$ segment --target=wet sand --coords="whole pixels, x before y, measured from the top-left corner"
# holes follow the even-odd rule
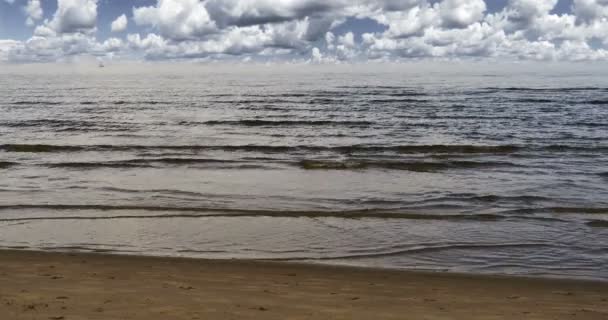
[[[608,283],[562,280],[443,274],[265,262],[226,261],[118,256],[98,254],[78,254],[13,251],[0,251],[0,319],[53,319],[58,320],[93,319],[389,319],[583,319],[608,319]]]

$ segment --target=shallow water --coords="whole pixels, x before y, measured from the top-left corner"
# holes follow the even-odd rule
[[[293,260],[383,267],[608,279],[608,82],[603,74],[468,73],[396,71],[304,70],[261,68],[241,72],[210,68],[181,71],[135,69],[118,71],[109,67],[101,70],[44,72],[0,72],[0,247],[54,250],[77,250],[195,257]]]

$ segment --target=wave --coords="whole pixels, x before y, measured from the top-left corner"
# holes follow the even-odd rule
[[[397,219],[412,220],[492,222],[515,219],[520,220],[563,222],[568,221],[558,217],[549,217],[533,215],[539,213],[593,213],[604,214],[608,213],[608,208],[566,208],[562,211],[555,208],[527,208],[501,211],[500,213],[455,213],[447,214],[425,213],[414,213],[406,208],[402,209],[373,209],[351,210],[265,210],[207,207],[182,207],[131,205],[79,204],[17,204],[13,205],[0,205],[0,211],[40,210],[45,211],[82,211],[105,212],[137,211],[150,212],[162,212],[162,214],[136,214],[132,213],[112,215],[73,215],[23,216],[8,218],[1,218],[0,222],[11,222],[41,220],[101,220],[124,219],[157,219],[180,218],[255,217],[300,218],[383,219]],[[591,222],[596,221],[608,222],[603,220],[591,220]],[[410,209],[417,211],[420,209],[412,208]]]
[[[50,101],[31,101],[24,100],[20,101],[15,101],[8,104],[18,106],[25,105],[60,105],[61,103],[62,102]]]
[[[469,154],[505,154],[518,152],[523,150],[523,147],[512,145],[485,146],[475,145],[408,145],[406,146],[400,146],[394,147],[401,153],[446,153]]]
[[[487,87],[483,90],[509,91],[532,92],[564,92],[587,91],[606,91],[606,88],[594,87],[568,87],[540,88],[518,87]]]
[[[319,120],[259,120],[253,119],[251,120],[220,120],[201,122],[180,122],[181,125],[185,124],[218,125],[250,126],[292,126],[296,125],[311,126],[369,126],[375,123],[368,121],[341,121]]]
[[[38,119],[36,120],[8,121],[0,122],[0,126],[12,128],[50,128],[55,132],[80,131],[130,131],[134,130],[137,124],[125,122],[97,122],[77,120],[53,119]]]
[[[329,90],[313,90],[308,93],[294,93],[272,94],[265,94],[261,95],[251,94],[240,95],[243,97],[257,97],[261,98],[272,97],[299,98],[324,99],[324,101],[340,101],[344,100],[345,92],[342,90],[337,90],[333,91]],[[396,90],[399,88],[367,87],[357,87],[360,89],[371,89],[369,90],[358,90],[356,95],[360,95],[369,96],[367,95],[375,96],[379,95],[383,96],[394,97],[427,96],[429,95],[425,93],[417,91],[407,90]],[[235,95],[227,95],[231,97]]]
[[[231,209],[194,207],[134,206],[110,205],[74,205],[52,204],[36,204],[32,205],[0,205],[0,211],[27,210],[37,209],[59,211],[65,210],[84,211],[90,210],[97,211],[126,211],[173,212],[173,214],[151,215],[140,215],[136,214],[104,216],[55,216],[4,218],[0,220],[4,222],[17,221],[44,220],[88,220],[158,218],[195,218],[218,217],[299,217],[316,218],[333,217],[349,219],[371,218],[392,219],[427,220],[468,221],[497,221],[510,218],[499,214],[420,214],[416,213],[387,211],[370,209],[366,210],[321,211],[301,211],[293,210],[279,211],[244,209]],[[528,217],[520,217],[525,219]]]
[[[552,247],[553,245],[545,243],[513,243],[491,244],[467,243],[455,243],[453,244],[424,244],[407,246],[406,248],[382,251],[378,251],[363,253],[355,253],[339,255],[335,255],[311,258],[312,257],[291,257],[281,258],[259,259],[261,260],[284,261],[318,260],[344,260],[351,259],[374,258],[396,256],[407,254],[423,253],[432,252],[452,250],[482,250],[504,248],[533,248]]]
[[[196,158],[151,158],[149,159],[135,159],[111,161],[93,162],[69,162],[51,163],[46,165],[50,167],[63,168],[88,169],[103,168],[131,168],[154,167],[154,164],[179,165],[200,164],[237,165],[240,170],[244,168],[241,161],[226,160],[218,159]],[[245,168],[264,168],[260,165],[254,165],[248,164]]]
[[[311,170],[340,170],[363,169],[373,169],[371,168],[381,169],[402,170],[418,172],[433,172],[452,169],[466,169],[504,167],[517,167],[518,165],[508,162],[499,162],[487,161],[483,162],[471,161],[457,161],[435,162],[426,162],[422,161],[416,162],[394,161],[380,161],[358,160],[333,161],[319,160],[304,160],[297,163],[302,169]]]
[[[331,152],[344,154],[378,152],[392,152],[404,154],[465,154],[474,155],[493,154],[497,155],[510,154],[529,151],[552,152],[571,152],[602,153],[608,151],[608,146],[576,146],[560,145],[538,146],[496,145],[405,145],[387,146],[365,145],[325,146],[299,145],[180,145],[62,145],[40,144],[5,144],[0,146],[0,151],[15,152],[69,152],[92,151],[146,151],[163,150],[196,151],[231,151],[273,153],[308,152]]]
[[[66,120],[58,119],[37,119],[33,120],[26,120],[6,122],[0,122],[1,125],[7,127],[38,127],[42,126],[54,128],[59,128],[69,126],[82,126],[97,125],[97,123],[88,123],[84,121]]]

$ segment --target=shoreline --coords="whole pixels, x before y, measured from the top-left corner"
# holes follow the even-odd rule
[[[440,270],[396,268],[375,266],[322,263],[318,262],[301,260],[261,259],[247,259],[229,258],[223,259],[190,257],[186,256],[177,256],[151,255],[127,252],[124,253],[100,250],[99,252],[93,251],[47,250],[32,248],[15,249],[11,248],[0,248],[0,258],[5,253],[12,253],[16,254],[25,253],[54,256],[55,255],[63,255],[72,257],[77,256],[88,257],[86,256],[99,257],[120,258],[150,260],[156,260],[168,262],[174,261],[177,262],[181,261],[208,264],[238,264],[244,266],[250,264],[254,266],[288,266],[304,268],[333,270],[337,272],[341,270],[352,271],[405,274],[469,278],[490,279],[517,280],[582,283],[599,284],[606,284],[608,287],[608,279],[603,279],[587,277],[569,277],[565,276],[514,274],[461,272]]]
[[[0,314],[8,315],[7,319],[299,319],[403,319],[405,315],[415,319],[608,319],[608,283],[601,281],[513,276],[402,270],[303,263],[250,260],[210,260],[193,258],[123,255],[96,253],[0,250]]]

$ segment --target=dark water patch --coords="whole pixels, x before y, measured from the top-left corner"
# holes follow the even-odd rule
[[[392,97],[411,97],[418,96],[416,97],[424,96],[428,96],[428,94],[424,92],[416,91],[400,91],[396,92],[384,93],[384,95]],[[374,92],[371,93],[374,94]]]
[[[144,164],[137,164],[121,161],[108,161],[106,162],[71,162],[55,163],[44,165],[53,168],[60,168],[83,169],[111,168],[131,168],[152,167]]]
[[[595,228],[608,228],[608,220],[592,220],[585,223],[589,226]]]
[[[608,172],[603,172],[598,174],[599,176],[604,178],[608,178]]]
[[[269,93],[267,94],[246,94],[238,95],[239,97],[256,98],[295,98],[312,97],[317,96],[313,93]],[[226,95],[225,96],[233,97],[236,95]]]
[[[286,98],[298,98],[307,97],[311,96],[311,94],[305,93],[286,93],[282,94],[278,94],[274,95],[274,96]]]
[[[134,131],[137,129],[133,128],[126,128],[122,126],[111,126],[95,127],[83,126],[79,126],[77,127],[66,127],[59,129],[53,130],[56,132],[107,132],[105,133],[113,132],[117,132]]]
[[[557,101],[552,99],[536,98],[518,98],[516,99],[511,99],[510,101],[517,103],[553,103]]]
[[[325,105],[344,104],[348,102],[348,100],[344,98],[340,98],[336,97],[334,98],[314,98],[306,102],[309,104],[317,105],[315,104]]]
[[[590,100],[583,102],[584,103],[591,105],[608,105],[608,100]]]
[[[337,89],[382,89],[391,90],[408,89],[408,87],[400,86],[380,85],[348,85],[346,86],[336,86]]]
[[[369,167],[369,164],[361,161],[333,161],[311,160],[301,160],[298,165],[302,168],[308,170],[314,170],[318,169],[327,170],[336,170],[359,169],[365,169]]]
[[[399,87],[368,86],[364,86],[350,87],[337,87],[340,88],[353,89],[357,89],[356,94],[364,96],[373,96],[400,97],[421,97],[428,96],[428,93],[418,90],[406,89]],[[331,96],[335,96],[344,94],[344,91],[322,91],[317,93],[321,95]]]
[[[17,106],[26,105],[60,105],[61,103],[62,102],[48,101],[17,101],[9,103],[11,105]]]
[[[474,201],[487,202],[491,203],[508,201],[509,202],[517,202],[519,203],[524,202],[531,203],[529,202],[550,201],[555,200],[550,198],[539,196],[529,196],[525,195],[519,196],[510,196],[488,195],[484,196],[473,196],[467,199]]]
[[[582,146],[560,145],[551,145],[547,146],[538,148],[542,151],[557,152],[576,152],[595,153],[599,153],[608,152],[608,146],[599,145],[595,146]]]
[[[299,168],[310,170],[351,170],[374,169],[403,170],[417,172],[434,172],[455,169],[474,169],[504,167],[517,167],[518,165],[507,162],[500,162],[488,161],[484,162],[476,161],[453,161],[437,162],[415,161],[389,161],[367,160],[346,160],[342,161],[320,160],[303,160],[298,163]]]
[[[539,207],[535,208],[523,208],[519,209],[509,210],[508,213],[517,214],[531,214],[540,213],[563,214],[608,214],[608,208],[602,207]]]
[[[412,145],[410,146],[396,146],[397,150],[401,153],[429,153],[427,154],[437,153],[471,154],[506,154],[515,153],[521,151],[523,147],[512,145],[482,146],[476,145]]]
[[[426,120],[426,119],[431,120],[490,120],[521,120],[523,116],[494,116],[472,115],[459,115],[448,114],[444,115],[422,115],[419,117],[415,117],[407,116],[403,118],[417,119]]]
[[[149,151],[162,150],[185,151],[234,151],[255,152],[278,153],[287,152],[301,149],[306,150],[325,150],[328,148],[320,147],[274,146],[264,145],[195,145],[58,145],[36,144],[6,144],[0,146],[0,151],[15,152],[70,152],[93,151]]]
[[[23,250],[32,249],[28,246],[0,246],[1,249],[16,250]]]
[[[15,166],[19,164],[14,162],[0,161],[0,169],[4,169],[14,166]]]
[[[187,249],[181,249],[175,251],[179,253],[199,254],[203,254],[220,253],[230,253],[230,252],[223,250],[205,250]]]
[[[577,122],[573,123],[568,123],[567,125],[579,127],[608,127],[608,122]]]
[[[47,251],[60,251],[58,252],[66,251],[71,252],[75,251],[80,252],[105,253],[135,253],[140,252],[135,250],[113,249],[100,248],[94,247],[99,245],[92,244],[91,246],[68,245],[66,246],[44,246],[36,248],[37,249]]]
[[[608,208],[596,207],[553,207],[551,208],[547,208],[548,211],[556,213],[574,213],[595,214],[608,214]]]
[[[135,100],[131,101],[121,100],[116,100],[118,101],[104,102],[103,103],[104,104],[119,105],[160,105],[158,104],[166,105],[170,105],[175,104],[175,102],[169,101],[148,100]]]
[[[388,104],[407,103],[424,103],[428,102],[428,100],[422,99],[408,99],[405,98],[401,99],[374,99],[364,100],[367,102],[371,104]]]
[[[10,152],[22,152],[26,153],[49,152],[72,152],[84,150],[85,147],[79,146],[56,145],[36,144],[6,144],[4,145],[0,145],[0,150]]]
[[[294,103],[294,101],[285,99],[273,98],[265,98],[263,99],[240,99],[218,100],[211,100],[206,102],[216,104],[220,104],[241,105],[247,105],[270,104],[287,104]]]
[[[215,163],[239,163],[239,161],[227,160],[216,159],[198,158],[158,158],[154,159],[135,159],[126,161],[127,163],[138,164],[156,163],[171,164],[192,164]]]
[[[265,111],[291,111],[290,106],[284,105],[261,104],[260,104],[255,104],[257,105],[240,105],[236,107],[240,110],[254,110],[258,111],[262,110]],[[320,109],[313,109],[307,108],[309,109],[298,108],[298,111],[302,112],[309,111],[320,111]]]

